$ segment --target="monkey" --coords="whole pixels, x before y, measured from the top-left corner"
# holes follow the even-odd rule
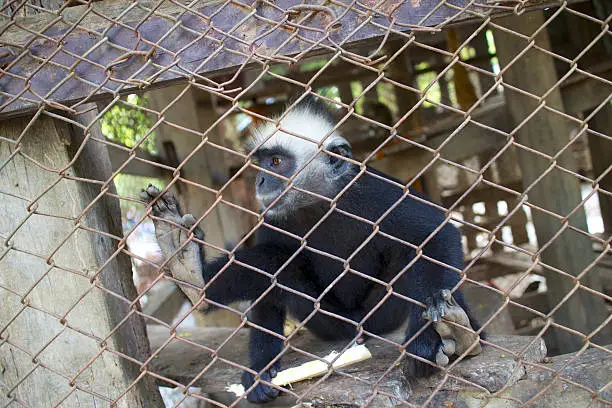
[[[431,204],[425,196],[412,191],[399,181],[372,168],[353,161],[351,144],[335,129],[333,116],[321,101],[309,99],[297,104],[278,119],[279,127],[269,122],[258,126],[245,150],[258,171],[254,188],[265,221],[257,228],[255,246],[235,248],[232,258],[222,255],[211,260],[205,259],[205,245],[183,242],[161,243],[160,234],[165,234],[164,219],[191,232],[202,241],[205,236],[191,217],[188,224],[174,197],[150,186],[140,194],[151,207],[160,246],[167,257],[183,251],[199,251],[197,268],[205,283],[205,300],[210,305],[257,299],[247,319],[251,324],[249,340],[249,369],[241,377],[248,401],[262,404],[277,397],[281,390],[270,382],[280,368],[284,321],[288,315],[301,322],[318,337],[325,340],[358,340],[360,333],[380,335],[396,330],[409,320],[404,342],[409,356],[404,366],[407,375],[419,377],[430,375],[438,369],[433,363],[445,366],[453,356],[480,353],[479,325],[473,318],[458,287],[464,263],[460,232],[450,222],[442,209]],[[445,319],[454,320],[457,310],[463,319],[456,319],[467,329],[439,325]]]

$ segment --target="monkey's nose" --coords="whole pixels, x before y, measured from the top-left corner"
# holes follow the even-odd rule
[[[259,187],[262,186],[265,180],[266,179],[262,176],[260,176],[259,179],[258,185]]]

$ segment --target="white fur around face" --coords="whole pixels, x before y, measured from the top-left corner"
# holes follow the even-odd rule
[[[294,154],[297,160],[302,164],[313,157],[317,151],[320,142],[325,139],[321,147],[325,148],[333,142],[338,142],[338,138],[347,143],[335,130],[332,134],[333,125],[327,119],[308,109],[303,107],[296,107],[289,112],[280,122],[280,126],[277,131],[275,124],[271,122],[267,122],[254,130],[252,139],[249,145],[252,148],[258,147],[267,148],[280,147]]]
[[[305,191],[324,196],[331,196],[335,195],[334,184],[330,174],[329,159],[325,153],[319,152],[319,144],[324,149],[328,149],[331,145],[342,144],[348,145],[348,142],[333,130],[334,126],[326,117],[307,107],[298,106],[286,114],[280,121],[279,129],[271,121],[253,130],[253,137],[247,145],[247,150],[280,148],[294,155],[298,172],[293,179],[293,186],[298,187],[303,191],[291,189],[285,193],[283,203],[268,210],[267,217],[282,217],[287,214],[292,214],[297,209],[318,201],[315,195],[305,193]],[[261,204],[263,197],[257,197]]]

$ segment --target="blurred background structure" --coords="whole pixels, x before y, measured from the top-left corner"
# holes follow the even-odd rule
[[[0,298],[0,406],[77,406],[78,394],[102,403],[136,407],[159,404],[157,385],[199,390],[182,392],[177,405],[189,395],[202,404],[231,404],[197,381],[210,375],[207,365],[193,355],[207,352],[215,363],[217,343],[201,344],[212,326],[230,337],[245,325],[247,303],[205,314],[195,310],[171,278],[159,271],[163,260],[147,210],[137,195],[148,183],[170,188],[187,212],[201,218],[207,242],[221,251],[253,243],[242,238],[260,222],[253,189],[254,173],[242,148],[252,126],[281,114],[289,101],[308,93],[322,98],[337,115],[337,129],[352,145],[355,159],[394,176],[448,210],[462,233],[466,259],[462,288],[477,317],[491,335],[521,335],[544,340],[550,357],[596,349],[609,362],[612,274],[611,238],[612,220],[612,4],[607,0],[499,2],[408,0],[310,2],[306,6],[294,0],[275,2],[99,1],[15,0],[0,2]],[[598,404],[609,405],[609,377],[598,386],[571,379]],[[180,349],[164,369],[151,366],[169,344],[179,341],[195,350]],[[422,405],[439,391],[436,387],[423,400],[406,400]],[[200,349],[190,343],[190,333],[199,338]],[[306,392],[292,403],[310,401]],[[522,404],[542,396],[534,391]],[[153,354],[149,360],[146,324]],[[142,404],[142,395],[150,395],[151,404]]]

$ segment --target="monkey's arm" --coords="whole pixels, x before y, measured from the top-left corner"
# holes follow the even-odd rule
[[[460,232],[452,225],[444,222],[445,218],[443,212],[421,201],[407,197],[397,211],[391,214],[390,222],[384,226],[391,232],[391,224],[399,238],[422,249],[419,262],[422,267],[411,267],[413,280],[418,282],[411,291],[414,298],[426,304],[426,310],[415,307],[407,334],[407,340],[416,335],[427,321],[431,321],[431,327],[427,329],[410,344],[408,349],[411,353],[435,362],[442,367],[448,365],[451,358],[467,353],[473,355],[480,353],[481,347],[478,342],[479,336],[475,331],[480,327],[472,318],[462,295],[458,290],[451,294],[451,290],[460,282],[459,271],[464,268],[463,251]],[[421,361],[414,360],[413,374],[417,376],[426,376],[433,371],[433,367]]]
[[[204,302],[200,302],[204,285],[202,270],[202,263],[204,259],[204,255],[199,245],[192,237],[203,239],[203,235],[200,229],[196,227],[191,234],[190,230],[196,222],[191,214],[182,215],[179,208],[178,203],[169,192],[162,197],[158,197],[160,192],[156,187],[150,185],[139,194],[141,199],[148,203],[152,203],[152,219],[154,224],[157,241],[166,262],[166,266],[173,277],[179,281],[186,282],[186,284],[178,284],[180,288],[194,305],[198,305],[197,309],[205,309],[208,305]]]
[[[204,246],[194,240],[195,237],[202,242],[204,235],[198,227],[194,228],[195,218],[190,214],[183,215],[175,198],[169,192],[160,197],[160,190],[151,185],[141,193],[141,198],[152,205],[151,215],[155,226],[157,240],[173,277],[188,284],[179,286],[194,305],[200,303],[200,309],[209,306],[202,300],[205,294],[205,299],[224,304],[240,300],[253,300],[260,296],[271,284],[271,275],[281,268],[290,256],[284,249],[274,245],[264,244],[237,250],[232,261],[226,254],[206,262]],[[205,293],[201,290],[206,286]],[[193,234],[189,233],[192,228]]]
[[[261,244],[254,247],[237,250],[232,260],[226,254],[206,262],[204,247],[200,243],[193,241],[194,236],[203,241],[204,236],[198,228],[193,228],[195,220],[190,214],[182,215],[177,202],[171,194],[160,195],[160,191],[155,186],[149,186],[140,196],[144,201],[152,204],[152,217],[155,225],[158,242],[164,255],[168,260],[167,265],[175,277],[206,289],[205,299],[214,303],[227,304],[239,300],[259,300],[253,307],[248,319],[254,325],[251,329],[249,348],[250,371],[244,371],[241,384],[249,391],[247,397],[250,401],[259,403],[271,400],[279,394],[279,388],[265,383],[270,383],[280,366],[279,354],[282,347],[281,337],[283,333],[285,309],[277,288],[261,299],[261,295],[274,284],[272,275],[284,266],[283,270],[299,268],[300,256],[288,263],[291,254],[285,248],[270,244]],[[204,292],[182,284],[181,289],[185,292],[193,304],[204,303]],[[279,336],[272,336],[267,330],[278,333]],[[259,382],[253,372],[257,373],[263,382]],[[257,329],[262,326],[265,330]]]

